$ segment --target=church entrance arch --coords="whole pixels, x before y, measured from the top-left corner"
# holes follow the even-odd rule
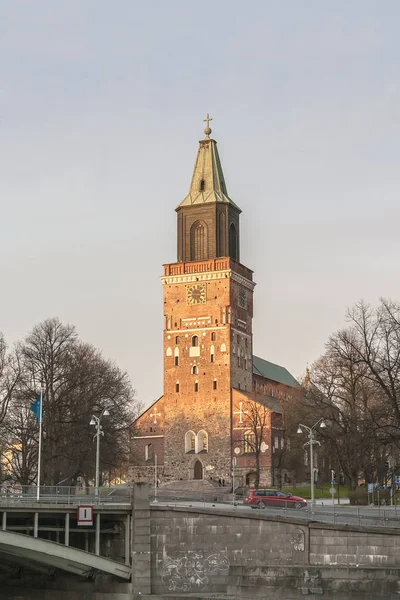
[[[203,467],[202,463],[198,460],[197,460],[194,465],[193,472],[193,478],[196,480],[202,480],[203,478]]]
[[[246,474],[246,487],[254,487],[256,476],[256,472],[250,472]]]

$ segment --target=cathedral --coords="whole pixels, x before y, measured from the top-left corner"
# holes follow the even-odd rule
[[[163,335],[164,381],[163,395],[139,416],[132,427],[130,474],[132,480],[154,482],[156,465],[159,483],[181,480],[207,480],[231,486],[233,470],[235,474],[235,485],[273,485],[285,442],[280,399],[302,393],[300,384],[285,368],[253,355],[253,296],[255,285],[252,270],[240,262],[240,208],[229,196],[215,140],[211,138],[210,118],[207,114],[204,140],[200,140],[189,192],[177,208],[177,262],[165,264],[162,278],[164,326]]]

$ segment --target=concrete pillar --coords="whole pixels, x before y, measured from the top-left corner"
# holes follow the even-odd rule
[[[100,554],[100,515],[99,511],[96,515],[96,521],[95,540],[95,553],[98,557]]]
[[[7,522],[7,512],[5,511],[3,511],[2,516],[2,530],[4,531],[6,530]]]
[[[65,516],[65,546],[69,546],[69,540],[70,522],[70,515],[68,511]]]
[[[133,598],[140,598],[140,595],[151,594],[151,557],[150,534],[150,514],[149,485],[146,483],[138,483],[134,485],[133,493],[132,522],[132,584]]]
[[[34,537],[37,538],[38,536],[38,528],[39,514],[40,513],[36,512],[34,514]]]
[[[128,514],[125,521],[125,563],[126,565],[130,565],[130,547],[131,537],[130,524],[131,522],[130,515]]]

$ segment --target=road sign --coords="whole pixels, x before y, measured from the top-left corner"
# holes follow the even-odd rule
[[[78,507],[77,512],[77,525],[80,526],[92,526],[93,524],[93,506],[84,506],[82,505]]]
[[[334,495],[336,493],[336,489],[335,487],[331,487],[329,491],[330,493],[330,494]]]

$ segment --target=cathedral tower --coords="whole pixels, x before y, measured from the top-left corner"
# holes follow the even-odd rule
[[[252,385],[252,338],[253,288],[252,271],[240,263],[239,207],[229,198],[215,139],[210,139],[209,115],[206,117],[205,139],[200,141],[189,192],[177,208],[177,235],[178,259],[176,263],[164,265],[163,287],[164,295],[164,462],[165,479],[230,478],[232,454],[232,388],[251,391]]]

